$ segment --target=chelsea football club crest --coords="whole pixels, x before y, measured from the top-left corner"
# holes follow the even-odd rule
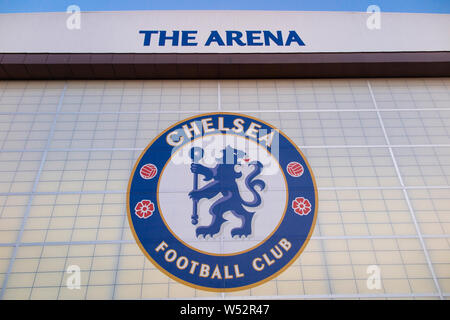
[[[229,113],[208,113],[189,118],[175,124],[165,130],[149,144],[140,156],[130,177],[127,195],[127,207],[130,226],[136,240],[144,254],[163,272],[172,278],[192,287],[214,291],[234,291],[252,287],[274,278],[294,262],[306,246],[313,231],[317,215],[318,198],[314,176],[304,156],[295,144],[284,134],[270,124],[246,115]]]

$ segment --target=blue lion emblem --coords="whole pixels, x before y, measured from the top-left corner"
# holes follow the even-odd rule
[[[259,179],[255,179],[261,172],[263,166],[261,162],[257,161],[253,161],[248,164],[254,167],[253,171],[246,177],[245,182],[246,187],[250,190],[253,196],[253,201],[246,201],[242,199],[236,180],[242,177],[242,172],[235,172],[235,165],[240,165],[238,161],[245,157],[246,153],[240,150],[228,146],[221,151],[223,158],[216,159],[218,163],[213,169],[194,162],[191,165],[191,171],[194,175],[198,174],[204,176],[204,181],[212,181],[199,189],[194,188],[188,195],[195,203],[204,198],[211,199],[221,192],[223,197],[214,202],[210,207],[209,212],[212,216],[212,223],[208,226],[200,226],[196,228],[196,237],[202,236],[205,237],[208,235],[213,236],[219,232],[223,223],[227,221],[223,216],[227,211],[231,211],[234,215],[242,220],[242,226],[231,230],[231,236],[249,236],[252,232],[252,220],[255,213],[247,210],[243,207],[258,207],[261,203],[261,196],[255,188],[258,187],[261,192],[265,187],[265,182]]]

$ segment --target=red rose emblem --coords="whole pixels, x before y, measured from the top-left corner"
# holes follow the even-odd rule
[[[294,201],[292,203],[292,208],[295,212],[296,213],[300,215],[307,215],[311,210],[311,204],[308,199],[306,199],[302,197],[296,197]]]
[[[149,200],[143,200],[139,202],[138,202],[135,207],[135,214],[139,217],[144,219],[150,217],[153,213],[155,209],[154,204]]]

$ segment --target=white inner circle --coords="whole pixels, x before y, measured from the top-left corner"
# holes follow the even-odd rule
[[[175,152],[161,174],[159,185],[158,200],[162,216],[171,232],[179,239],[189,246],[198,250],[214,254],[234,254],[255,247],[268,237],[276,228],[283,217],[287,200],[285,180],[277,162],[265,149],[255,142],[236,135],[211,135],[188,143]],[[222,197],[221,193],[210,199],[201,199],[198,203],[198,225],[191,224],[191,217],[193,213],[193,202],[187,194],[193,189],[193,174],[190,170],[191,162],[190,151],[193,146],[200,147],[204,150],[204,157],[198,162],[206,167],[213,168],[218,164],[216,159],[222,156],[221,151],[227,146],[244,151],[250,160],[248,162],[241,160],[241,165],[236,165],[235,170],[243,173],[242,177],[236,180],[242,198],[246,201],[253,201],[253,196],[245,184],[245,179],[255,168],[247,163],[258,160],[264,165],[261,174],[254,178],[265,181],[265,188],[262,192],[256,187],[263,201],[256,207],[244,207],[247,211],[255,212],[252,222],[252,233],[246,237],[231,236],[231,229],[242,227],[242,220],[230,211],[225,212],[223,216],[226,220],[223,224],[219,233],[211,237],[196,236],[196,228],[200,226],[209,226],[212,221],[212,216],[208,211],[213,203]],[[198,189],[212,181],[203,181],[204,176],[198,174]]]

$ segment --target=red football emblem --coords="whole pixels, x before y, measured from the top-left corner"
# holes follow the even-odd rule
[[[146,219],[152,215],[155,209],[155,207],[153,203],[149,200],[143,200],[139,202],[138,202],[135,207],[135,213],[138,217]]]
[[[140,176],[144,179],[152,179],[157,173],[157,168],[155,165],[151,164],[147,164],[143,166],[142,167],[140,170]]]
[[[293,177],[299,177],[303,174],[304,170],[303,166],[300,163],[296,162],[290,162],[287,166],[287,172]]]

